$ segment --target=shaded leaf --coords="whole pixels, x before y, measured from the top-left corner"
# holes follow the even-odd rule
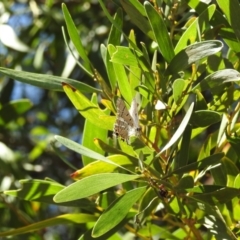
[[[172,60],[175,55],[172,43],[164,20],[162,17],[155,9],[151,4],[151,3],[146,1],[144,4],[147,16],[149,20],[150,25],[154,34],[155,39],[153,39],[157,42],[160,53],[162,54],[164,58],[168,63]]]
[[[190,121],[193,125],[195,127],[204,127],[209,126],[216,123],[221,121],[221,114],[215,111],[207,110],[198,110],[200,111],[195,111],[192,116]]]
[[[144,33],[152,39],[154,40],[154,35],[149,23],[146,19],[146,14],[142,5],[140,2],[131,0],[121,0],[121,3],[124,9],[129,16],[132,22]]]
[[[237,71],[233,69],[223,69],[225,70],[220,70],[216,72],[215,72],[203,79],[200,83],[193,87],[192,91],[196,90],[194,89],[199,89],[202,91],[211,89],[220,85],[221,84],[225,83],[230,82],[240,81],[240,73]]]
[[[73,214],[66,214],[62,215],[52,218],[42,221],[23,227],[16,229],[4,232],[0,232],[0,237],[8,236],[12,236],[26,233],[35,231],[52,226],[63,224],[74,224],[72,223],[78,224],[91,222],[95,222],[97,218],[96,216],[88,214],[79,213],[75,213]]]
[[[191,43],[198,41],[196,40],[202,40],[197,38],[200,37],[197,35],[201,34],[200,35],[204,32],[206,28],[210,27],[210,21],[215,11],[217,5],[213,4],[209,6],[197,17],[195,19],[182,35],[177,44],[175,48],[175,55],[188,45],[190,40]]]
[[[54,182],[42,180],[22,180],[18,181],[22,184],[22,188],[18,190],[9,190],[4,192],[4,194],[10,195],[16,197],[26,200],[31,201],[37,201],[50,203],[54,203],[52,199],[55,194],[64,188],[64,186]]]
[[[205,41],[198,43],[193,44],[180,51],[171,61],[165,73],[165,75],[167,75],[177,73],[182,70],[183,70],[192,64],[204,58],[214,54],[218,52],[222,49],[223,45],[221,41],[213,40],[209,41]]]
[[[105,210],[96,223],[93,229],[92,236],[94,237],[98,237],[104,234],[110,230],[123,220],[126,216],[133,204],[135,204],[138,200],[143,194],[146,190],[146,187],[140,187],[142,188],[137,188],[128,192],[122,196],[120,197],[111,204],[108,209]]]
[[[55,76],[44,74],[39,74],[27,72],[4,68],[0,67],[0,73],[1,73],[9,77],[19,81],[22,82],[46,89],[54,91],[63,91],[62,86],[62,82],[64,82],[70,84],[81,91],[86,93],[97,92],[102,92],[99,89],[92,87],[88,85],[72,79]]]
[[[194,194],[192,197],[192,198],[197,199],[211,205],[215,205],[221,203],[225,203],[233,199],[234,197],[239,196],[240,196],[240,190],[235,188],[224,187],[214,186],[199,186],[186,190],[189,192],[200,193],[202,194]],[[217,188],[220,188],[216,190],[213,190]]]
[[[170,140],[163,148],[158,155],[160,154],[169,148],[175,143],[177,142],[182,135],[189,121],[193,111],[194,105],[194,103],[192,103],[189,108],[187,112],[182,121],[177,130],[174,134]]]
[[[65,4],[63,2],[62,7],[62,9],[65,20],[67,27],[68,33],[73,43],[81,58],[83,59],[85,67],[84,65],[83,69],[90,75],[93,75],[93,68],[91,65],[91,63],[85,51],[86,49],[82,44],[81,40],[80,39],[78,31],[68,10]]]
[[[188,166],[181,167],[172,171],[173,172],[169,172],[168,175],[169,176],[173,174],[177,174],[186,173],[195,170],[200,170],[210,166],[214,167],[215,166],[219,164],[220,164],[220,160],[224,157],[224,153],[216,153],[218,154],[214,154],[201,160],[187,165]]]

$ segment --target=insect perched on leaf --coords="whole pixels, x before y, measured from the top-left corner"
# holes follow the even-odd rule
[[[138,111],[138,105],[135,98],[132,101],[130,109],[128,110],[124,102],[120,97],[119,99],[118,97],[116,107],[117,105],[117,118],[115,123],[114,126],[113,132],[115,137],[119,137],[123,140],[129,143],[129,137],[132,136],[139,136],[141,132],[141,129],[139,124]]]

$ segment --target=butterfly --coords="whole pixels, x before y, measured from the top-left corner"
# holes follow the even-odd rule
[[[139,136],[141,132],[141,129],[139,124],[138,111],[138,105],[135,98],[132,101],[130,109],[128,110],[124,102],[121,98],[118,98],[116,103],[117,109],[117,118],[115,123],[114,126],[113,132],[115,137],[119,137],[123,140],[129,143],[129,137],[132,136]]]

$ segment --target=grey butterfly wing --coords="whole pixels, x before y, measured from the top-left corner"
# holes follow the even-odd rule
[[[141,133],[141,128],[139,123],[138,110],[138,105],[136,99],[137,98],[133,98],[130,109],[129,108],[129,112],[133,120],[133,127],[130,127],[129,132],[129,136],[139,136]]]
[[[134,123],[132,118],[124,102],[121,98],[118,98],[117,103],[117,117],[116,121],[114,125],[114,135],[117,137],[122,137],[120,138],[128,142],[129,134],[129,126],[132,127],[134,127]]]

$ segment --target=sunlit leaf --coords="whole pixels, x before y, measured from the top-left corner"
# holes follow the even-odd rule
[[[71,201],[91,196],[92,195],[101,192],[101,191],[119,184],[125,182],[134,180],[140,177],[139,176],[139,175],[117,174],[119,173],[101,173],[103,174],[98,174],[87,177],[76,182],[63,189],[63,190],[56,194],[54,198],[54,201],[58,203]]]

